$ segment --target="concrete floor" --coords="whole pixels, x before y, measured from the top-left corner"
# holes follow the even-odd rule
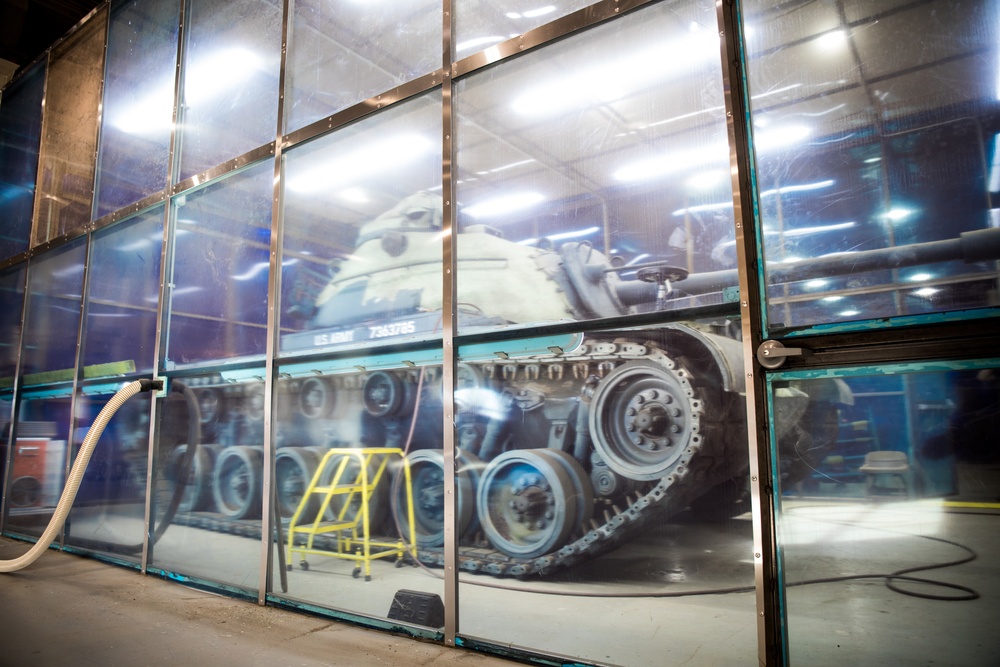
[[[784,570],[790,586],[786,592],[791,663],[818,667],[856,665],[1000,666],[1000,589],[998,513],[947,507],[939,501],[876,503],[786,499],[780,528]],[[0,578],[0,665],[68,665],[139,665],[508,665],[517,663],[210,594],[86,558],[50,551],[30,568]],[[542,581],[502,581],[463,574],[460,595],[461,635],[602,664],[730,666],[756,664],[754,593],[711,594],[752,580],[752,546],[748,518],[722,524],[666,523],[609,555]],[[287,599],[385,617],[394,592],[403,588],[442,593],[439,572],[378,562],[371,582],[352,579],[350,562],[313,556],[308,572],[297,566],[288,575]],[[172,571],[194,571],[209,580],[235,582],[253,570],[260,552],[255,540],[174,526],[157,546],[161,565]],[[980,597],[965,601],[940,600],[962,592],[926,583],[895,581],[920,597],[896,593],[885,586],[885,575],[911,569],[916,577],[972,588]],[[0,559],[11,559],[30,548],[27,543],[0,538]],[[635,596],[701,590],[704,594],[666,599]],[[973,551],[979,558],[949,567],[934,567],[964,559]]]
[[[50,550],[32,565],[16,573],[0,574],[0,667],[62,667],[69,664],[80,667],[180,665],[313,666],[460,665],[464,667],[501,667],[518,664],[496,657],[359,628],[346,624],[211,594],[94,560]],[[16,558],[32,545],[0,537],[0,560]]]

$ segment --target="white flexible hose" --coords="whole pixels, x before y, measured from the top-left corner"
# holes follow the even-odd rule
[[[62,528],[75,499],[87,466],[102,432],[119,407],[132,396],[143,390],[144,384],[139,381],[134,381],[125,386],[116,393],[103,408],[90,428],[73,465],[62,494],[54,513],[45,531],[29,551],[17,558],[9,560],[0,560],[0,573],[13,572],[28,566],[36,560],[46,551]]]

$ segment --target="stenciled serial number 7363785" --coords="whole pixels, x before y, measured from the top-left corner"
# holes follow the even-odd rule
[[[371,339],[416,333],[416,322],[412,320],[408,321],[397,322],[381,325],[370,325],[368,328],[370,333],[369,338]]]

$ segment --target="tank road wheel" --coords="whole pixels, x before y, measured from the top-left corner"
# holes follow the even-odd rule
[[[262,451],[256,447],[236,446],[223,449],[219,454],[215,467],[214,476],[213,493],[218,511],[228,517],[235,519],[259,518],[261,510],[262,460]]]
[[[589,476],[579,462],[571,455],[564,451],[553,449],[539,449],[533,451],[537,454],[558,463],[569,476],[577,499],[577,513],[572,523],[571,530],[578,530],[591,519],[593,514],[594,500],[593,487]]]
[[[305,491],[313,477],[318,464],[318,458],[314,452],[304,448],[284,448],[278,451],[275,460],[275,482],[278,508],[281,518],[289,518],[293,516],[301,503]],[[300,516],[300,521],[304,522],[314,520],[319,507],[315,495]]]
[[[483,473],[477,495],[479,518],[486,536],[496,549],[511,557],[526,559],[534,558],[558,549],[567,541],[579,512],[577,495],[570,476],[559,462],[532,450],[515,450],[502,454],[491,462]]]
[[[315,419],[328,418],[333,414],[336,402],[336,394],[328,382],[322,378],[307,378],[301,385],[299,397],[299,410],[307,419]]]
[[[424,548],[444,545],[444,459],[442,450],[421,450],[407,455],[410,470],[417,546]],[[480,462],[470,455],[462,453],[456,479],[458,504],[457,533],[463,535],[475,521],[475,479],[470,467]],[[393,484],[392,507],[393,515],[402,535],[409,540],[409,526],[404,479],[397,474]]]
[[[374,417],[393,417],[397,415],[404,403],[404,397],[405,389],[401,380],[391,373],[383,371],[377,371],[370,374],[365,381],[363,391],[363,397],[365,410]]]
[[[616,368],[603,378],[595,390],[590,415],[591,434],[596,450],[611,469],[626,477],[637,480],[652,480],[661,478],[682,460],[689,444],[697,442],[700,410],[698,402],[692,399],[693,391],[687,379],[662,364],[638,360],[628,362]]]

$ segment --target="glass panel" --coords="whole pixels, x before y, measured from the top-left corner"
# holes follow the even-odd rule
[[[994,559],[981,557],[996,552],[1000,485],[1000,452],[994,442],[1000,423],[1000,368],[993,359],[988,365],[926,364],[926,372],[889,366],[839,371],[823,371],[823,378],[790,372],[772,383],[778,451],[777,524],[790,663],[799,665],[888,664],[923,664],[988,665],[1000,649],[993,621],[1000,610],[996,593],[1000,576]],[[942,606],[941,600],[961,601]]]
[[[90,222],[93,198],[98,115],[100,107],[107,12],[100,12],[51,53],[46,91],[39,175],[32,240],[32,245],[38,245],[72,230],[81,228]]]
[[[83,279],[86,265],[86,238],[82,237],[59,248],[39,255],[30,261],[29,270],[27,314],[24,326],[21,372],[26,385],[59,381],[69,381],[74,378],[76,362],[76,343],[79,329]]]
[[[194,377],[170,380],[170,392],[157,405],[157,443],[154,458],[154,503],[150,561],[155,568],[234,586],[256,594],[259,587],[261,533],[264,400],[263,368],[254,368],[242,373],[210,373]]]
[[[467,465],[459,467],[460,601],[461,632],[505,645],[511,643],[601,664],[656,665],[683,663],[695,653],[704,664],[749,664],[755,661],[755,608],[745,411],[740,343],[731,327],[704,322],[462,346],[456,384],[456,438]],[[424,549],[421,560],[440,562],[440,550]],[[629,619],[611,627],[608,619]]]
[[[0,272],[0,312],[4,313],[3,325],[0,329],[0,389],[12,388],[19,355],[19,343],[21,332],[21,315],[25,290],[26,262]]]
[[[163,204],[113,227],[101,230],[93,235],[86,307],[83,358],[85,376],[114,375],[136,371],[143,372],[152,370],[159,296],[164,210]],[[112,364],[106,368],[92,368],[97,364]]]
[[[45,77],[44,63],[40,63],[26,73],[14,84],[4,90],[0,110],[0,215],[5,223],[0,228],[0,257],[7,258],[28,250],[38,164],[38,153],[41,134],[41,116]]]
[[[423,549],[424,541],[416,536],[411,543],[410,504],[411,498],[419,527],[423,521],[438,522],[437,538],[444,538],[440,526],[445,501],[440,491],[442,423],[440,352],[430,350],[410,368],[398,357],[355,357],[335,361],[281,366],[280,373],[289,378],[280,382],[275,465],[277,505],[282,521],[282,549],[274,554],[273,594],[303,602],[342,609],[382,618],[391,613],[397,591],[404,589],[441,597],[444,588],[438,572],[426,568],[400,567],[414,548]],[[412,484],[408,488],[400,464],[407,453],[411,461]],[[426,477],[435,478],[438,487],[419,486]],[[427,620],[420,624],[438,627],[444,622]],[[368,585],[351,580],[364,577]],[[433,545],[440,552],[440,540]]]
[[[442,215],[440,151],[441,93],[436,91],[387,110],[337,132],[291,150],[284,154],[284,229],[282,325],[282,350],[289,353],[310,352],[335,345],[340,347],[390,339],[396,341],[439,336],[442,287],[441,224]]]
[[[167,186],[170,135],[172,124],[180,3],[176,0],[133,0],[116,4],[112,12],[108,39],[106,76],[99,162],[96,217],[101,217]]]
[[[197,191],[172,198],[173,241],[166,351],[166,367],[239,357],[263,355],[266,347],[267,303],[269,267],[269,250],[273,187],[273,164],[265,161]]]
[[[5,529],[20,534],[38,537],[43,533],[59,500],[65,482],[67,446],[70,417],[70,397],[39,397],[29,395],[22,397],[17,421],[12,466],[7,493],[8,518]]]
[[[454,3],[455,12],[454,58],[460,59],[516,36],[589,5],[594,4],[595,0],[561,0],[542,2],[535,0],[504,0],[500,2],[484,0],[460,0]]]
[[[277,124],[277,109],[282,21],[282,5],[258,0],[197,0],[188,4],[186,46],[184,54],[183,95],[179,125],[180,139],[179,180],[184,180],[275,139]]]
[[[441,39],[442,23],[440,2],[425,0],[410,0],[378,3],[348,2],[333,3],[321,0],[295,1],[286,64],[286,96],[285,115],[286,131],[294,130],[441,67]]]
[[[149,435],[150,394],[139,394],[120,406],[104,429],[88,464],[67,522],[67,543],[81,548],[103,552],[135,563],[141,559],[145,529],[145,501]],[[77,417],[73,447],[75,458],[97,416],[111,398],[111,393],[99,396],[78,396],[75,412]]]
[[[994,2],[875,3],[853,0],[841,4],[809,3],[786,10],[767,0],[746,2],[752,114],[768,294],[768,326],[774,328],[927,313],[997,305],[997,260],[1000,256],[1000,175],[997,64],[1000,59],[1000,10]]]
[[[729,163],[714,5],[706,1],[646,8],[457,82],[455,100],[457,118],[458,282],[461,327],[589,319],[733,301],[737,298]]]
[[[0,272],[0,312],[6,313],[0,331],[0,484],[6,489],[7,479],[6,475],[10,427],[13,416],[13,388],[19,354],[19,346],[21,331],[20,314],[22,310],[25,286],[26,264],[21,264]]]

